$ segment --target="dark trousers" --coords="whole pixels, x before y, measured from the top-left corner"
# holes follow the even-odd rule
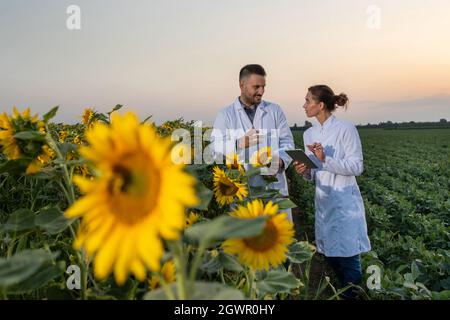
[[[340,283],[340,287],[342,288],[350,284],[360,285],[362,280],[362,269],[360,259],[360,255],[356,255],[351,257],[326,257],[327,261],[332,268],[336,274]],[[353,298],[357,296],[357,292],[354,288],[350,288],[343,293],[344,298]]]

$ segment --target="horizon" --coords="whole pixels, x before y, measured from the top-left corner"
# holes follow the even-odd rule
[[[447,18],[450,8],[450,2],[444,0],[399,2],[350,0],[345,2],[329,0],[324,2],[285,0],[274,3],[270,0],[213,2],[203,0],[181,1],[133,1],[133,5],[118,0],[74,1],[31,1],[19,0],[0,2],[0,71],[0,109],[9,113],[15,105],[21,110],[30,107],[34,113],[43,114],[56,104],[60,106],[55,122],[76,123],[84,109],[90,107],[100,112],[107,112],[117,104],[124,104],[123,110],[135,111],[142,120],[151,114],[156,124],[180,118],[212,124],[218,111],[231,103],[239,95],[238,74],[241,67],[249,63],[260,63],[267,71],[267,88],[263,99],[280,104],[290,126],[316,120],[306,118],[302,108],[305,92],[309,86],[321,83],[329,85],[336,93],[345,92],[351,97],[348,111],[336,111],[336,117],[358,124],[387,122],[437,122],[441,119],[450,119],[450,43],[443,41],[450,33],[450,22]],[[66,11],[70,5],[77,5],[81,11],[79,30],[68,30],[67,21],[72,15]]]

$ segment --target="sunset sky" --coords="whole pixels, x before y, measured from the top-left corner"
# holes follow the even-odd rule
[[[211,125],[219,109],[230,104],[239,94],[238,73],[243,64],[261,63],[268,72],[265,99],[281,105],[290,124],[303,124],[307,119],[302,107],[307,87],[314,84],[329,84],[335,91],[349,94],[351,102],[348,112],[338,111],[336,116],[361,124],[385,121],[437,121],[441,118],[450,119],[450,0],[371,1],[361,0],[157,0],[70,0],[0,0],[0,110],[9,112],[14,105],[20,109],[31,107],[34,112],[44,113],[53,106],[61,105],[56,121],[77,122],[84,108],[91,107],[104,113],[120,102],[143,117],[153,115],[156,122],[183,117],[187,120],[201,120]],[[70,30],[66,27],[67,7],[73,4],[81,8],[81,30]],[[380,29],[368,23],[376,17],[369,7],[380,9]]]

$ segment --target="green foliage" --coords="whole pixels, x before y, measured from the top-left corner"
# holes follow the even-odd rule
[[[363,255],[363,270],[373,264],[380,265],[382,272],[382,292],[368,291],[370,297],[378,299],[441,299],[447,297],[450,283],[450,236],[449,229],[450,207],[450,149],[448,143],[450,139],[450,129],[413,130],[359,129],[363,147],[365,172],[357,178],[364,201],[369,233],[373,251]],[[301,208],[300,216],[310,224],[313,220],[314,210],[312,206],[308,207],[308,203],[313,197],[311,186],[291,173],[291,188],[294,202]],[[297,147],[303,148],[302,133],[297,131],[294,136]],[[314,238],[313,230],[307,228],[302,236],[310,240]]]

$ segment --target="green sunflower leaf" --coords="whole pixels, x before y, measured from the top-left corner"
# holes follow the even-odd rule
[[[53,107],[50,111],[43,115],[43,121],[46,123],[55,116],[58,110],[59,106],[54,106],[56,107]]]
[[[244,296],[241,291],[231,287],[221,284],[222,283],[197,281],[193,283],[192,288],[188,292],[188,299],[197,300],[243,300]],[[155,290],[151,291],[144,295],[143,300],[167,300],[168,298],[163,287]],[[177,283],[172,283],[168,288],[173,294],[177,299]]]
[[[268,293],[290,293],[292,289],[298,288],[302,284],[300,280],[295,277],[292,273],[280,270],[271,270],[265,274],[265,276],[261,280],[257,281],[256,285],[261,297]]]
[[[0,288],[4,289],[17,284],[27,279],[37,272],[44,263],[49,262],[58,256],[58,253],[50,253],[42,249],[38,249],[36,250],[24,250],[8,258],[0,258]]]

